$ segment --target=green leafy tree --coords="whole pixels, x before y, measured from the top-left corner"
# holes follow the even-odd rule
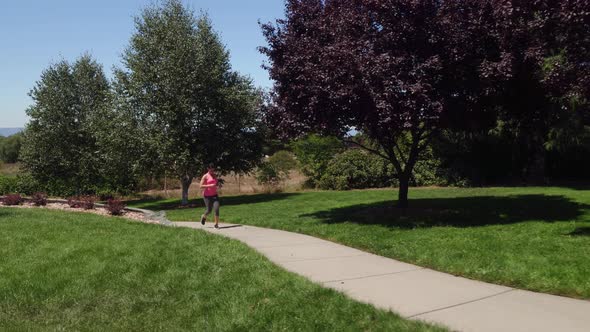
[[[18,161],[18,157],[22,143],[22,133],[18,133],[7,137],[0,136],[0,161],[7,163],[15,163]]]
[[[40,79],[30,93],[34,103],[27,111],[30,121],[25,128],[23,143],[20,156],[25,170],[29,171],[34,178],[44,184],[59,182],[60,186],[71,192],[91,191],[102,182],[99,175],[100,157],[94,133],[95,127],[95,120],[101,109],[108,107],[110,98],[109,84],[101,66],[88,55],[84,55],[71,64],[64,60],[50,66],[42,74]]]
[[[144,139],[142,135],[146,133],[131,106],[127,101],[129,97],[125,88],[125,74],[115,70],[113,81],[111,85],[113,98],[110,107],[101,109],[94,122],[93,132],[98,146],[101,163],[99,171],[105,183],[104,189],[120,193],[128,193],[136,191],[141,178],[145,176],[151,176],[158,175],[155,167],[155,160],[153,150],[143,144]]]
[[[288,174],[278,169],[276,165],[268,161],[263,161],[256,170],[255,177],[259,184],[265,186],[268,191],[276,190],[283,181],[287,179]]]
[[[177,0],[169,0],[160,5],[146,8],[135,22],[136,31],[130,40],[130,44],[122,57],[126,70],[121,72],[119,81],[125,84],[124,90],[129,104],[145,133],[142,144],[151,148],[155,155],[150,162],[159,168],[177,176],[182,184],[182,204],[188,203],[188,189],[194,178],[204,171],[206,163],[214,163],[222,174],[232,171],[239,173],[249,171],[259,162],[261,155],[261,135],[256,129],[256,112],[260,103],[260,94],[253,86],[251,80],[231,70],[228,53],[206,15],[202,14],[197,17]]]

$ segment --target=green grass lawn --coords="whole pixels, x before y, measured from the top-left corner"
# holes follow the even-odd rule
[[[386,330],[395,331],[440,331],[444,330],[417,322],[405,320],[393,314],[353,301],[334,291],[323,288],[277,267],[240,242],[194,230],[129,222],[119,218],[108,218],[90,214],[68,213],[39,209],[0,208],[0,331],[70,330],[81,331],[151,331],[155,330],[228,331],[312,331]]]
[[[531,187],[527,188],[429,189],[410,189],[411,207],[404,216],[394,206],[395,190],[372,190],[341,192],[312,192],[265,195],[222,197],[221,217],[223,221],[281,229],[313,235],[378,254],[461,276],[525,289],[574,297],[590,299],[590,190],[579,189]],[[158,210],[165,209],[170,220],[196,221],[202,210],[202,202],[197,198],[198,209],[179,209],[177,200],[136,203],[136,205]]]

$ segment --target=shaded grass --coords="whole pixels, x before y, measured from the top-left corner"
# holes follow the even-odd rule
[[[108,331],[185,330],[200,331],[359,330],[436,331],[443,330],[423,323],[405,320],[396,315],[351,300],[332,290],[325,289],[279,268],[241,243],[199,231],[134,223],[118,218],[107,218],[90,214],[68,213],[39,209],[22,209],[0,208],[0,330],[77,330]]]
[[[590,191],[577,188],[529,187],[525,188],[484,188],[466,189],[448,188],[410,189],[410,208],[403,212],[392,206],[397,193],[392,190],[372,190],[341,192],[311,192],[288,195],[275,200],[262,196],[222,197],[222,221],[282,229],[317,236],[374,253],[461,276],[519,288],[574,297],[590,299],[590,238],[587,234],[590,227]],[[193,202],[200,208],[176,209],[178,201],[169,200],[167,214],[171,220],[197,220],[202,204],[198,199]]]
[[[575,229],[571,232],[567,234],[569,235],[574,236],[586,236],[590,237],[590,227],[579,227]]]

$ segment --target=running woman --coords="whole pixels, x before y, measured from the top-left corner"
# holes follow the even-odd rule
[[[215,214],[215,222],[214,227],[218,229],[219,217],[219,200],[217,192],[218,181],[213,164],[209,164],[207,173],[202,177],[200,184],[200,188],[204,189],[203,192],[203,196],[206,208],[205,212],[201,218],[201,224],[204,225],[207,217],[214,209]]]

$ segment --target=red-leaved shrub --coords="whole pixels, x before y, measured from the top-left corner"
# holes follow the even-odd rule
[[[43,206],[47,205],[47,194],[42,192],[37,192],[32,195],[31,200],[35,206]]]
[[[121,200],[117,199],[109,199],[107,202],[106,207],[107,211],[112,215],[121,215],[125,209],[125,205]]]
[[[70,196],[72,197],[68,197],[67,202],[70,208],[80,208],[82,204],[79,197],[75,196]]]
[[[86,210],[94,209],[95,207],[96,197],[92,196],[83,196],[79,198],[79,199],[81,207]]]
[[[19,205],[25,200],[18,194],[8,194],[3,198],[4,205],[11,206]]]

